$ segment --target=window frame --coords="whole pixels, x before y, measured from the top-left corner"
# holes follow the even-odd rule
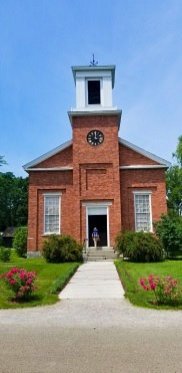
[[[44,218],[43,216],[44,222],[43,231],[43,235],[47,235],[56,234],[58,235],[61,234],[61,193],[52,192],[48,193],[50,192],[43,194],[44,198],[44,212],[43,210]],[[58,201],[59,205],[59,231],[52,232],[48,231],[46,231],[46,212],[45,214],[46,210],[46,197],[59,197],[59,203]]]
[[[152,192],[147,190],[142,190],[144,191],[135,191],[133,192],[134,196],[134,207],[135,223],[135,231],[137,232],[141,231],[154,233],[153,232],[153,228],[152,213],[152,200],[151,195],[152,197]],[[150,222],[150,226],[149,230],[146,231],[142,230],[137,230],[137,214],[140,214],[136,212],[136,196],[138,196],[139,195],[146,196],[146,194],[149,198],[149,214]]]
[[[86,105],[90,107],[94,107],[101,106],[102,98],[102,78],[92,77],[94,78],[87,78],[86,81]],[[99,81],[100,83],[100,103],[96,104],[90,104],[88,98],[89,98],[88,89],[88,82],[90,81]]]

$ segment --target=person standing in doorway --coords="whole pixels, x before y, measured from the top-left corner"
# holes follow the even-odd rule
[[[94,243],[94,247],[97,248],[97,243],[99,239],[99,235],[98,230],[95,226],[92,233],[92,238]]]

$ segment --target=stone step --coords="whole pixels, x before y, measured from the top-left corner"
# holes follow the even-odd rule
[[[108,252],[110,253],[106,252],[102,252],[104,253],[87,253],[87,256],[92,257],[104,257],[111,258],[116,257],[116,254],[113,252]]]
[[[97,249],[91,248],[92,249],[88,249],[84,255],[84,260],[87,261],[99,261],[112,260],[117,258],[117,255],[112,248],[100,249],[101,248]]]
[[[107,261],[112,261],[116,258],[112,258],[100,257],[89,257],[89,256],[84,260],[89,262],[93,261],[92,262],[102,261],[100,262]]]

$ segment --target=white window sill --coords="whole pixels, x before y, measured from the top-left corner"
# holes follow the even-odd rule
[[[47,232],[41,235],[44,237],[45,236],[49,236],[54,234],[55,235],[59,235],[62,233],[58,232]]]

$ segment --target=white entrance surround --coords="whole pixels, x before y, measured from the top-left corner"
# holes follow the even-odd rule
[[[88,217],[91,215],[106,215],[107,217],[107,247],[110,247],[110,234],[109,215],[109,206],[113,205],[111,204],[113,203],[109,202],[105,201],[107,202],[86,202],[82,203],[82,206],[86,207],[86,248],[88,248],[88,244],[89,240],[88,241],[89,236],[89,232]]]

